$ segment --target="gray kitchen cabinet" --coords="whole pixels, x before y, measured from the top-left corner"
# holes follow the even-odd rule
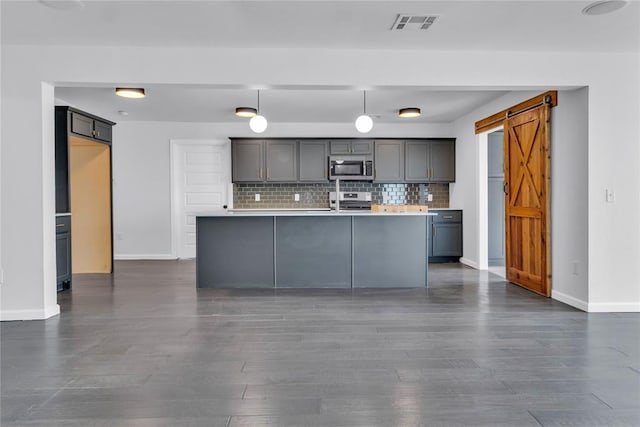
[[[100,120],[93,116],[77,113],[79,112],[71,111],[71,133],[98,140],[102,142],[112,142],[112,127],[114,123]]]
[[[437,262],[458,261],[462,255],[463,241],[462,214],[462,210],[429,210],[433,213],[437,213],[439,215],[430,218],[430,223],[431,239],[429,243],[429,253],[428,251],[429,262]]]
[[[375,140],[375,171],[374,182],[391,182],[395,183],[404,181],[405,177],[405,144],[403,140]]]
[[[265,143],[265,151],[266,181],[271,182],[295,182],[298,176],[297,159],[297,141],[291,140],[267,140]]]
[[[339,154],[372,154],[374,145],[373,140],[361,139],[363,140],[357,139],[353,140],[332,140],[330,143],[330,152],[332,155]]]
[[[411,182],[428,182],[429,178],[429,144],[425,141],[407,141],[405,147],[405,180]]]
[[[455,182],[455,139],[429,139],[425,140],[406,141],[405,150],[405,180],[408,182]]]
[[[71,284],[71,231],[70,216],[56,216],[56,253],[57,291],[61,291],[70,288]]]
[[[450,140],[435,140],[429,142],[430,148],[430,160],[431,174],[429,180],[431,182],[455,182],[455,142]]]
[[[264,140],[234,140],[232,143],[232,172],[233,182],[260,182],[264,181]]]
[[[327,181],[328,177],[328,143],[323,140],[308,140],[299,142],[299,163],[299,182],[318,182]]]
[[[292,140],[233,139],[232,144],[232,182],[296,182],[298,173],[297,162],[297,141]]]

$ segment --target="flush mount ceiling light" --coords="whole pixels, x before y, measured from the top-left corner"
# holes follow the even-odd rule
[[[251,118],[257,115],[257,111],[255,108],[249,107],[237,107],[235,111],[235,115],[239,117],[247,118]]]
[[[257,100],[257,111],[256,109],[257,114],[252,117],[249,123],[250,128],[253,132],[258,133],[263,133],[267,128],[268,124],[267,119],[263,116],[259,114],[260,108],[260,92],[258,89]]]
[[[399,116],[403,118],[413,118],[421,116],[421,112],[420,108],[414,107],[410,107],[408,108],[403,108],[399,110]]]
[[[367,133],[372,130],[373,125],[373,121],[370,116],[366,114],[366,91],[363,91],[363,114],[358,117],[355,122],[355,126],[358,132],[363,133]]]
[[[127,98],[139,99],[145,97],[145,90],[142,88],[127,88],[119,87],[115,89],[115,91],[116,95]]]
[[[66,10],[79,9],[84,7],[84,2],[81,0],[39,0],[42,5],[55,9],[62,10]]]
[[[616,11],[626,6],[630,2],[621,0],[606,0],[602,1],[599,1],[592,3],[587,6],[582,10],[582,14],[591,16],[608,14]]]

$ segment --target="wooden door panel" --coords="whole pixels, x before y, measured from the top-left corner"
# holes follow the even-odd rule
[[[550,296],[550,271],[549,264],[550,258],[549,231],[549,129],[548,125],[549,115],[549,107],[544,105],[508,119],[505,123],[505,179],[508,191],[505,197],[506,267],[507,279],[532,291],[546,296]]]

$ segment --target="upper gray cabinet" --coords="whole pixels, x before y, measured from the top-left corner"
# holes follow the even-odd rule
[[[405,180],[408,182],[455,182],[455,139],[431,139],[427,140],[414,140],[406,142],[405,151]]]
[[[297,142],[290,140],[269,140],[265,142],[266,176],[266,181],[273,182],[289,182],[296,181],[298,172],[297,167]]]
[[[112,140],[112,127],[114,123],[95,119],[97,118],[75,112],[70,112],[71,116],[71,133],[72,133],[100,141],[110,143]]]
[[[372,154],[374,145],[373,140],[359,139],[353,140],[332,140],[330,143],[330,155],[343,154]]]
[[[374,182],[402,182],[405,178],[405,143],[401,140],[375,140],[375,171]]]
[[[295,182],[297,178],[297,144],[295,140],[267,140],[237,139],[232,141],[232,172],[233,182]]]
[[[232,143],[232,172],[233,182],[260,182],[264,181],[264,141],[260,140],[234,140]]]
[[[431,174],[429,180],[431,182],[455,182],[455,140],[434,140],[430,142],[430,160]]]
[[[299,181],[304,182],[316,182],[327,181],[328,177],[328,143],[323,140],[308,140],[299,142]]]
[[[376,140],[362,139],[340,139],[336,140],[318,139],[262,139],[241,138],[232,140],[232,172],[233,182],[239,183],[282,182],[326,182],[328,178],[328,155],[360,155],[374,159],[375,169],[374,182],[385,183],[418,182],[422,183],[455,182],[455,139],[451,138],[406,140],[389,138]]]

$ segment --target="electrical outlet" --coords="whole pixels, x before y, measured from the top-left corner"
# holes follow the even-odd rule
[[[260,195],[261,194],[257,193],[255,195],[255,201],[259,202],[260,200]]]
[[[573,270],[573,275],[576,275],[576,277],[579,273],[579,263],[576,261],[575,260],[572,264]]]
[[[427,200],[428,202],[432,202],[433,200],[433,194],[428,194],[427,196]]]
[[[300,201],[300,195],[296,193],[295,195],[294,193],[294,201]]]
[[[615,195],[614,191],[609,189],[605,189],[606,197],[606,201],[609,203],[611,203],[615,202]]]

